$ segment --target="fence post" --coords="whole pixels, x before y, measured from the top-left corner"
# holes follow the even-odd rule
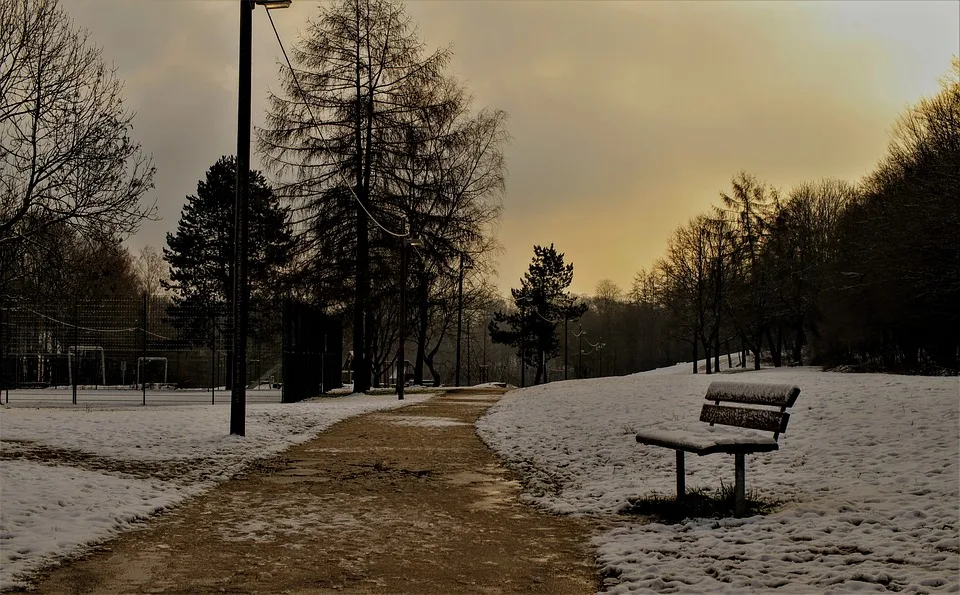
[[[5,389],[6,393],[6,403],[9,404],[9,386],[5,371],[6,369],[6,361],[7,351],[5,347],[6,343],[4,341],[4,317],[6,309],[0,305],[0,389]]]
[[[77,389],[79,369],[79,352],[78,348],[79,340],[78,334],[79,329],[78,320],[78,299],[75,293],[74,300],[74,322],[74,338],[73,355],[72,360],[68,349],[68,364],[72,373],[72,403],[77,405]]]
[[[142,334],[140,366],[140,375],[142,395],[142,405],[145,405],[145,399],[146,391],[145,387],[146,383],[146,371],[145,366],[146,362],[147,322],[147,294],[145,291],[142,298]]]
[[[215,406],[215,391],[217,379],[217,363],[216,340],[216,316],[212,314],[211,319],[211,404]]]

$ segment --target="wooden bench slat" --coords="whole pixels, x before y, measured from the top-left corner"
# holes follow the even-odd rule
[[[767,410],[705,404],[701,412],[700,421],[709,423],[740,427],[777,433],[784,433],[789,419],[789,413]]]
[[[762,437],[738,436],[726,434],[695,433],[678,431],[668,432],[647,429],[636,434],[636,441],[641,444],[661,447],[696,454],[701,456],[716,453],[753,453],[777,451],[779,447],[776,441],[769,437]]]
[[[801,390],[794,385],[784,384],[768,384],[744,383],[721,381],[714,381],[708,387],[705,400],[711,401],[732,402],[745,404],[764,405],[782,407],[792,407],[795,403]]]

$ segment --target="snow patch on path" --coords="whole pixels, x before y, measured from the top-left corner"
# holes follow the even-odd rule
[[[4,459],[0,468],[0,590],[25,586],[31,572],[61,557],[77,554],[86,546],[103,540],[230,477],[257,459],[267,458],[313,437],[338,421],[363,413],[396,408],[425,401],[431,396],[425,394],[398,401],[392,396],[355,395],[347,397],[320,399],[290,404],[248,404],[244,438],[229,434],[229,409],[216,405],[176,406],[157,408],[0,408],[0,454],[41,453],[43,448],[69,451],[73,458],[48,460]],[[163,467],[167,472],[163,479],[139,471]],[[70,461],[103,467],[95,470],[70,466]],[[113,469],[138,471],[136,476]]]

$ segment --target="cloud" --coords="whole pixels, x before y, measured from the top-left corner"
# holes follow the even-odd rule
[[[941,2],[566,2],[488,0],[444,2],[416,0],[407,7],[428,47],[454,45],[453,69],[474,94],[477,107],[492,106],[509,112],[508,185],[501,235],[500,284],[505,289],[516,282],[530,261],[533,245],[555,242],[577,264],[575,290],[589,293],[598,279],[609,278],[626,288],[636,271],[661,255],[671,230],[709,206],[738,170],[745,169],[780,187],[830,175],[855,181],[875,164],[886,147],[888,126],[905,106],[936,90],[936,77],[945,72],[960,42],[960,4]],[[164,231],[174,230],[184,198],[219,155],[235,152],[238,13],[235,2],[211,0],[65,0],[65,6],[90,32],[127,81],[127,101],[138,113],[135,134],[158,161],[157,191],[165,221],[147,226],[131,245],[162,244]],[[276,88],[279,51],[263,10],[254,12],[254,124],[262,123],[267,87]],[[317,11],[317,3],[296,0],[292,8],[272,14],[289,49]]]

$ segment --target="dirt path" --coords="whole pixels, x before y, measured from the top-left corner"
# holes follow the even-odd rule
[[[597,590],[593,561],[586,547],[590,528],[584,520],[548,515],[517,502],[519,484],[474,434],[473,422],[501,396],[497,391],[461,391],[395,411],[370,414],[342,422],[308,443],[304,443],[191,501],[175,511],[151,522],[146,529],[123,535],[98,552],[48,573],[38,584],[39,593],[313,593],[336,592],[419,593],[499,593],[504,592],[591,593]]]

